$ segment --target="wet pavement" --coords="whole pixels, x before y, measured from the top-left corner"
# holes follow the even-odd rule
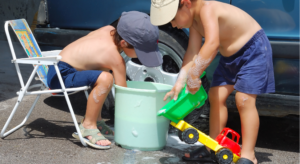
[[[112,148],[108,150],[98,150],[88,147],[83,147],[79,141],[73,138],[71,134],[75,131],[71,116],[68,110],[64,97],[54,97],[50,95],[43,95],[39,100],[32,114],[24,126],[4,139],[0,139],[0,164],[8,164],[13,163],[17,164],[38,163],[80,163],[103,164],[188,164],[193,164],[193,162],[183,162],[181,159],[184,153],[195,149],[195,147],[190,147],[180,142],[176,136],[170,133],[167,145],[163,150],[144,152],[136,150],[127,150],[112,144]],[[288,116],[283,118],[269,117],[260,117],[260,130],[257,143],[255,150],[259,163],[268,164],[299,164],[299,116]],[[17,99],[16,94],[20,85],[16,75],[14,65],[10,63],[11,57],[6,42],[0,40],[0,47],[1,51],[0,56],[0,130],[3,127]],[[29,96],[24,98],[18,110],[9,127],[12,128],[22,121],[34,100],[36,96]],[[86,100],[83,92],[70,96],[70,97],[78,122],[82,119],[85,112]],[[240,121],[237,113],[230,113],[227,126],[241,133],[240,128]],[[23,76],[26,81],[33,67],[22,65],[21,68]],[[19,46],[16,52],[20,53],[20,57],[26,57]]]

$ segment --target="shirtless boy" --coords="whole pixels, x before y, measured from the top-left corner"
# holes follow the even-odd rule
[[[257,164],[257,160],[255,156],[254,150],[257,138],[259,126],[259,118],[255,103],[257,94],[275,92],[274,77],[272,59],[272,51],[269,41],[261,27],[250,15],[238,8],[229,4],[216,1],[190,0],[163,0],[165,1],[152,0],[151,9],[151,23],[155,25],[162,25],[170,22],[173,27],[190,29],[188,48],[184,56],[182,67],[177,81],[172,90],[166,94],[165,99],[170,96],[176,100],[178,94],[182,89],[186,82],[188,91],[194,94],[201,87],[201,80],[199,77],[215,57],[218,51],[222,54],[218,67],[214,73],[209,95],[209,99],[211,107],[210,112],[210,130],[209,134],[211,138],[216,138],[217,136],[226,125],[228,115],[226,103],[226,99],[234,89],[236,90],[235,101],[241,118],[242,134],[243,139],[242,142],[241,157],[238,161],[237,164]],[[211,161],[209,150],[204,147],[200,147],[189,154],[188,153],[182,158],[185,160]],[[205,38],[205,42],[202,46],[202,38]]]
[[[107,135],[113,135],[114,133],[104,122],[101,117],[101,112],[103,104],[107,96],[110,91],[114,81],[116,85],[127,87],[126,82],[126,71],[125,62],[120,54],[123,50],[128,57],[133,58],[138,57],[141,63],[148,67],[155,67],[161,65],[162,61],[162,57],[158,50],[158,46],[157,42],[159,35],[158,27],[154,26],[150,23],[150,18],[147,14],[135,11],[123,12],[118,23],[117,28],[110,26],[106,26],[94,31],[70,44],[61,51],[62,60],[58,64],[59,69],[63,79],[66,88],[85,86],[89,85],[92,89],[88,98],[85,117],[83,121],[79,126],[86,143],[91,146],[98,149],[109,149],[111,142],[105,138],[102,134]],[[53,65],[48,72],[48,84],[51,89],[56,89],[61,88]],[[79,139],[78,135],[74,133],[73,137]],[[113,75],[107,71],[113,71]]]

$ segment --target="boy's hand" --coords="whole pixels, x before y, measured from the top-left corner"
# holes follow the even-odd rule
[[[166,101],[169,96],[170,98],[175,100],[176,101],[178,97],[179,92],[180,93],[184,86],[185,85],[180,82],[176,82],[176,83],[170,92],[167,93],[164,98],[164,101]]]
[[[191,94],[195,94],[200,88],[202,83],[201,78],[194,74],[199,74],[199,70],[195,67],[195,65],[191,67],[188,73],[187,82],[187,89]]]
[[[187,75],[186,71],[183,69],[182,69],[179,74],[178,77],[178,78],[174,86],[171,91],[166,94],[164,98],[164,102],[169,96],[172,100],[173,99],[176,101],[178,97],[178,95],[184,87],[186,83]]]

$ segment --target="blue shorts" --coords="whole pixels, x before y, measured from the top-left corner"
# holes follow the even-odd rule
[[[253,94],[270,93],[275,92],[275,85],[271,46],[267,37],[261,28],[237,53],[229,57],[221,56],[219,64],[214,73],[213,76],[211,87],[217,86],[228,85],[233,85],[236,90],[244,93]]]
[[[60,71],[65,87],[68,88],[86,86],[94,87],[94,85],[102,71],[96,70],[77,71],[77,70],[67,63],[61,61],[59,62],[58,63],[58,67]],[[59,82],[57,74],[55,70],[54,66],[49,66],[49,68],[47,76],[47,82],[50,89],[61,89],[61,86]]]

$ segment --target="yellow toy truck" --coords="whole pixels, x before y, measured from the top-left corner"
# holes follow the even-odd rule
[[[216,160],[219,164],[230,164],[233,160],[234,164],[240,157],[240,147],[238,144],[240,136],[238,133],[228,128],[224,128],[215,140],[205,134],[184,121],[184,117],[186,116],[195,109],[201,107],[205,102],[207,98],[207,94],[202,85],[199,90],[196,94],[192,95],[191,93],[185,93],[186,87],[180,92],[176,101],[172,100],[162,108],[158,111],[157,116],[163,116],[171,120],[170,124],[179,130],[178,137],[183,141],[188,144],[193,144],[198,141],[204,145],[208,147],[215,152]],[[205,71],[201,76],[201,79],[205,75]],[[227,136],[231,135],[231,139]]]

